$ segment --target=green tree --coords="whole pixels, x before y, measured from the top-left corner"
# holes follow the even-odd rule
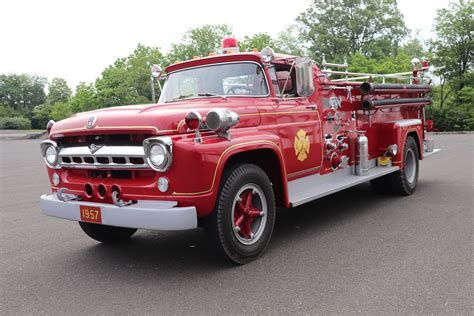
[[[251,52],[254,48],[260,51],[267,46],[272,48],[277,51],[279,51],[279,50],[276,46],[275,42],[269,34],[265,33],[257,33],[250,37],[246,35],[243,40],[239,42],[239,47],[241,52]]]
[[[275,44],[278,50],[278,52],[291,55],[299,56],[303,56],[307,55],[308,49],[307,51],[306,44],[304,41],[296,24],[290,26],[285,30],[278,33],[275,40]]]
[[[66,118],[70,117],[73,113],[71,109],[71,105],[67,103],[63,102],[58,102],[51,106],[51,111],[49,116],[55,121],[59,121]]]
[[[395,56],[388,56],[378,59],[367,57],[360,53],[354,54],[350,60],[348,70],[352,72],[366,73],[381,74],[385,74],[405,72],[410,72],[412,69],[411,60],[410,56],[402,52],[401,52]],[[383,81],[380,78],[374,81]],[[388,80],[394,80],[393,78]]]
[[[46,78],[34,75],[22,74],[0,74],[0,104],[6,105],[23,114],[27,114],[36,106],[44,103],[45,99],[45,93],[44,89],[47,82]]]
[[[59,78],[54,78],[49,85],[48,89],[48,93],[45,99],[45,103],[34,107],[30,113],[32,126],[35,128],[39,128],[44,129],[51,116],[51,112],[54,107],[56,103],[67,103],[71,97],[72,92],[67,83],[65,79]]]
[[[454,102],[457,106],[467,101],[473,106],[474,100],[466,100],[466,97],[473,96],[469,91],[461,92],[466,87],[468,91],[474,84],[474,77],[472,74],[472,69],[474,45],[472,37],[474,33],[474,3],[471,1],[460,0],[450,2],[449,7],[438,10],[435,22],[436,40],[431,41],[431,48],[434,55],[433,62],[438,68],[438,74],[441,78],[440,93],[440,108],[444,105],[452,92],[455,95]]]
[[[413,34],[409,36],[409,37],[404,44],[400,47],[399,52],[401,52],[411,57],[412,58],[416,57],[417,58],[428,57],[429,53],[425,48],[422,41],[419,38],[419,30],[416,30]]]
[[[399,44],[402,39],[407,33],[407,29],[404,23],[403,16],[398,9],[396,0],[314,0],[312,4],[306,11],[299,15],[297,19],[302,31],[301,35],[309,44],[309,54],[316,60],[321,60],[321,55],[325,54],[330,61],[341,62],[345,56],[359,52],[364,55],[374,58],[379,58],[389,55],[396,55]]]
[[[51,112],[53,106],[52,104],[44,103],[46,104],[39,105],[33,108],[31,115],[32,115],[31,123],[33,128],[40,129],[45,129],[48,121],[50,120]]]
[[[76,92],[73,97],[69,101],[70,106],[71,104],[71,109],[73,113],[83,112],[93,110],[99,108],[99,103],[97,99],[97,91],[93,84],[88,84],[81,82],[76,88]]]
[[[97,90],[97,101],[100,107],[106,107],[130,104],[151,103],[150,70],[152,64],[160,64],[163,60],[163,56],[158,48],[150,47],[139,44],[133,53],[127,57],[118,59],[114,64],[105,69],[102,73],[102,77],[96,80],[95,87]]]
[[[227,37],[232,35],[232,30],[227,24],[219,24],[215,25],[204,25],[203,27],[190,29],[184,34],[181,42],[177,44],[172,44],[171,50],[167,56],[167,60],[169,64],[173,63],[177,61],[182,61],[191,59],[195,56],[199,56],[202,57],[207,56],[211,53],[218,51],[221,47],[223,38]]]
[[[60,102],[66,102],[70,99],[72,92],[68,85],[67,84],[66,80],[61,78],[54,78],[50,84],[49,85],[48,90],[48,94],[46,97],[46,103],[50,104],[54,104]]]

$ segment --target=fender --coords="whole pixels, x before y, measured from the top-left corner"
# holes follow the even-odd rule
[[[397,155],[392,158],[392,164],[403,168],[404,145],[409,133],[415,133],[416,135],[415,139],[417,142],[419,150],[420,160],[423,160],[423,148],[421,140],[423,140],[423,125],[421,119],[402,119],[400,120],[390,121],[377,124],[377,126],[383,134],[383,141],[378,144],[380,155],[382,155],[386,147],[391,144],[397,144],[399,149]]]
[[[278,159],[281,173],[281,182],[285,206],[289,206],[286,172],[280,140],[277,135],[266,132],[241,133],[240,134],[234,129],[231,141],[214,135],[204,137],[202,143],[196,143],[190,139],[185,139],[177,140],[174,144],[176,161],[172,164],[177,167],[171,169],[168,176],[175,184],[170,186],[168,199],[177,201],[182,205],[196,205],[199,217],[204,217],[212,212],[214,208],[214,204],[217,197],[224,169],[228,161],[237,154],[254,150],[265,149],[271,150],[275,154]],[[195,160],[196,164],[190,163]]]

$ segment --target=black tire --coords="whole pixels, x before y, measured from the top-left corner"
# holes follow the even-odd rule
[[[403,169],[394,173],[389,175],[387,179],[392,193],[398,195],[410,195],[415,192],[418,181],[419,169],[419,153],[417,144],[415,140],[412,136],[408,136],[405,141],[403,153]]]
[[[264,252],[271,238],[275,219],[275,198],[271,183],[265,172],[256,165],[248,164],[240,164],[232,167],[223,174],[221,185],[214,212],[208,219],[208,227],[211,238],[221,255],[236,264],[244,264],[256,259]],[[249,200],[250,206],[244,208]],[[242,224],[238,225],[240,218]]]
[[[83,231],[91,238],[104,243],[112,243],[121,242],[129,239],[137,230],[137,229],[126,228],[96,224],[83,222],[78,222]]]

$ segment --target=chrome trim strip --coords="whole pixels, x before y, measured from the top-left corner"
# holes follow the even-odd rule
[[[105,157],[110,156],[121,157],[125,156],[130,157],[144,157],[144,150],[142,146],[107,146],[105,145],[97,150],[92,154],[88,146],[72,147],[65,147],[60,150],[59,156],[73,156],[96,157]]]
[[[147,164],[107,164],[93,163],[95,164],[87,163],[60,163],[60,166],[64,168],[77,169],[120,169],[124,170],[135,169],[150,169],[149,165]]]
[[[59,153],[59,166],[67,168],[80,169],[150,169],[150,166],[146,163],[146,159],[143,146],[104,146],[92,153],[88,146],[81,146],[79,147],[66,147],[61,149]],[[130,158],[141,158],[144,163],[132,163]],[[113,162],[114,158],[123,159],[125,163],[119,163]],[[79,158],[81,162],[74,162],[73,158]],[[92,162],[86,162],[85,158],[92,158]],[[100,161],[99,159],[105,159],[109,162],[107,163]],[[69,159],[69,162],[64,161],[66,157]]]

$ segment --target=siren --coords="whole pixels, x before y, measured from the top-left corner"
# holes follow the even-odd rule
[[[229,37],[228,38],[224,38],[222,42],[222,53],[225,54],[234,53],[238,53],[240,52],[240,48],[239,50],[237,39]]]

